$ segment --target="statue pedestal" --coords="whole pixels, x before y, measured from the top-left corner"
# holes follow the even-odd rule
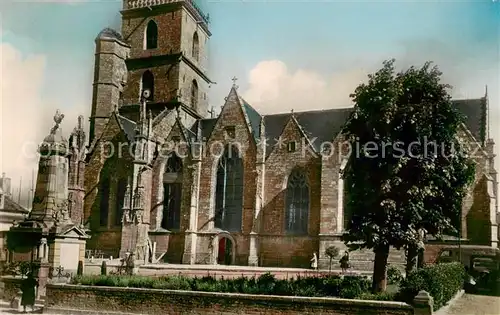
[[[51,265],[47,262],[41,262],[38,271],[38,276],[37,274],[38,281],[39,287],[38,285],[36,297],[38,299],[45,297],[46,289],[46,284],[48,283],[49,277],[49,272]]]

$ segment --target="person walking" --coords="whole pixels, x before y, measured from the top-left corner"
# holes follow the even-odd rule
[[[34,276],[32,272],[31,272],[26,276],[28,277],[22,281],[21,287],[22,293],[21,304],[23,307],[23,312],[26,313],[26,309],[29,305],[34,312],[34,310],[36,297],[36,289],[39,285],[38,281],[34,278]]]
[[[317,270],[318,266],[318,260],[316,252],[314,252],[313,257],[311,260],[311,265],[312,269]]]
[[[349,252],[347,251],[346,250],[343,256],[340,260],[340,265],[343,273],[344,273],[350,268],[349,263]]]

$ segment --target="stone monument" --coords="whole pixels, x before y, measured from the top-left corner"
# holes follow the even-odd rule
[[[60,272],[76,274],[79,261],[84,261],[86,241],[89,237],[81,224],[74,224],[70,216],[70,202],[68,192],[69,150],[69,142],[63,137],[60,125],[65,115],[57,111],[54,117],[55,124],[39,147],[40,154],[34,199],[32,210],[27,218],[10,229],[8,237],[9,249],[15,251],[31,252],[31,261],[38,265],[39,290],[38,296],[45,296],[45,286],[50,276],[50,270],[56,270]]]

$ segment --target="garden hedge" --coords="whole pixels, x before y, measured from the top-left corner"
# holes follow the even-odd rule
[[[463,264],[456,262],[426,266],[411,273],[403,280],[400,286],[400,291],[395,299],[411,304],[416,294],[421,290],[427,291],[434,298],[434,309],[437,310],[446,304],[457,292],[463,288],[466,273]]]
[[[176,276],[159,277],[155,278],[143,276],[126,276],[112,275],[90,276],[78,276],[72,279],[73,284],[101,286],[147,288],[162,289],[236,293],[292,296],[358,298],[369,299],[388,299],[387,294],[380,298],[370,295],[371,282],[366,277],[348,276],[342,278],[338,276],[329,276],[301,278],[284,280],[277,279],[271,274],[267,273],[257,278],[248,278],[242,277],[234,279],[216,279],[210,276],[199,278]]]

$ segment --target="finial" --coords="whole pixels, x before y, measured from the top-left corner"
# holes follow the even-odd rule
[[[486,84],[485,89],[485,98],[489,97],[488,96],[488,87]]]
[[[64,117],[64,114],[61,114],[59,110],[60,109],[56,110],[56,112],[54,116],[54,120],[56,124],[56,126],[59,126],[62,121]]]
[[[291,112],[292,116],[294,113],[294,109],[292,107]]]
[[[238,79],[235,75],[232,79],[233,83],[233,88],[238,89],[238,85],[237,87],[236,82]]]
[[[83,129],[83,117],[84,116],[80,115],[78,117],[78,129]]]

